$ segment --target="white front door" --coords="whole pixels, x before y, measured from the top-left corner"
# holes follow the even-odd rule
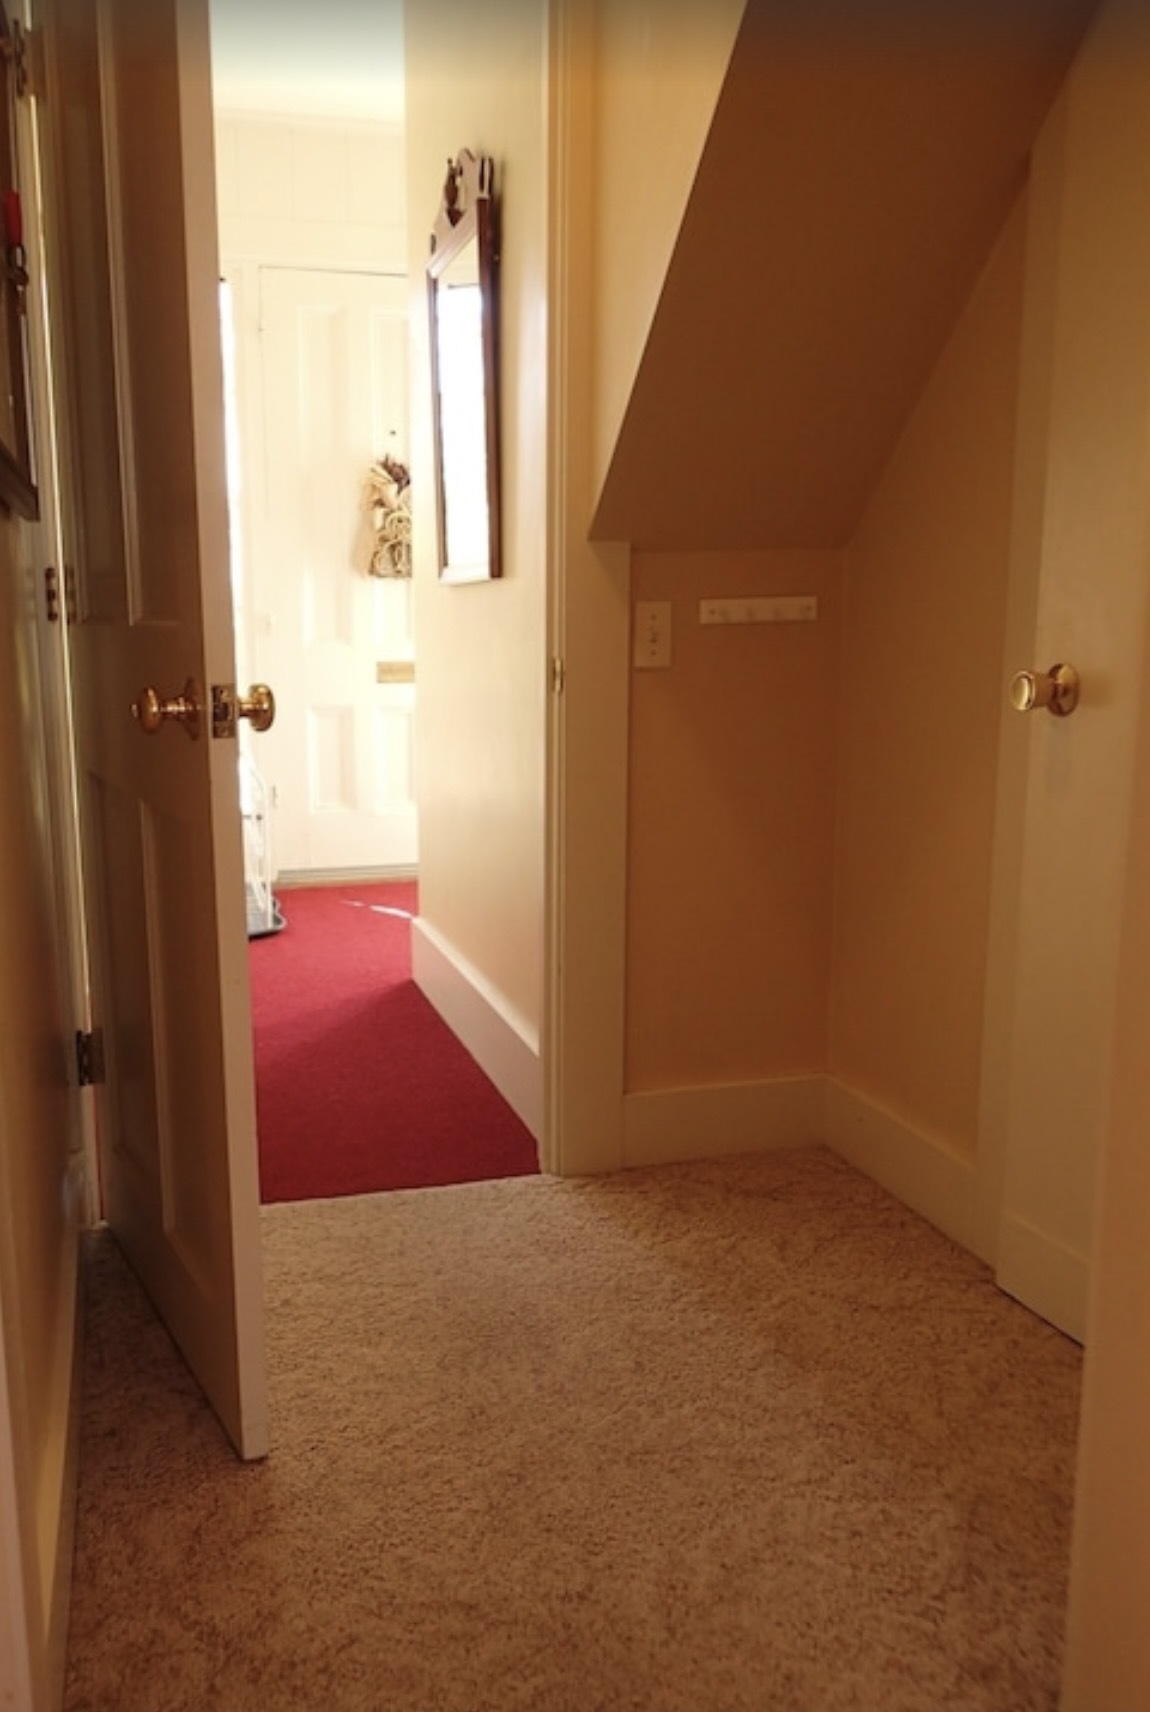
[[[258,1191],[236,741],[212,738],[211,686],[232,681],[232,643],[206,0],[44,0],[49,244],[58,253],[55,313],[64,440],[62,482],[67,550],[79,576],[79,617],[75,630],[77,747],[96,972],[95,1021],[104,1043],[107,1083],[100,1091],[101,1166],[105,1216],[241,1454],[256,1457],[267,1449]],[[147,685],[192,721],[168,718],[153,736],[132,713]]]
[[[262,444],[248,537],[252,547],[247,589],[253,674],[277,685],[283,714],[256,758],[272,803],[272,860],[278,873],[411,868],[418,858],[413,770],[414,657],[412,582],[368,574],[369,522],[362,502],[370,465],[385,454],[407,460],[407,278],[359,272],[264,267],[259,286],[261,424],[253,426]]]

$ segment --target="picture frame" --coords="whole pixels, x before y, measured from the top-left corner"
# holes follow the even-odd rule
[[[0,0],[0,281],[0,506],[23,518],[36,521],[40,512],[33,466],[29,400],[27,329],[25,300],[28,284],[24,238],[16,105],[25,93],[25,37],[20,21],[12,17],[5,0]]]

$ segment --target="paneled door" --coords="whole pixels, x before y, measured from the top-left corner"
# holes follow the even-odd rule
[[[277,872],[409,868],[417,861],[417,833],[413,775],[414,651],[411,581],[369,575],[364,493],[371,463],[388,453],[407,464],[407,278],[360,272],[266,267],[259,271],[260,422],[254,426],[260,466],[253,484],[249,589],[253,674],[276,684],[282,715],[257,757],[272,803],[272,857]]]
[[[107,1071],[98,1092],[103,1208],[109,1224],[242,1456],[259,1457],[267,1448],[258,1186],[236,740],[213,735],[210,686],[233,680],[233,656],[206,0],[41,0],[46,91],[46,211],[61,427],[61,489],[67,559],[77,574],[75,737],[95,976],[94,1013]],[[148,732],[147,687],[156,690],[160,729]]]

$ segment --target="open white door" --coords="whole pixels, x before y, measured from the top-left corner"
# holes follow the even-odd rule
[[[96,1023],[104,1049],[106,1084],[100,1091],[101,1161],[105,1216],[242,1456],[267,1451],[258,1189],[236,741],[212,736],[211,687],[231,684],[233,660],[206,0],[43,0],[49,251],[53,253],[66,538],[80,598],[75,632],[77,741],[96,980]],[[196,705],[198,719],[169,718],[150,736],[132,712],[145,686]]]

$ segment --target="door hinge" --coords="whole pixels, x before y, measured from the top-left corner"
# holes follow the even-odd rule
[[[44,571],[45,607],[47,621],[52,624],[59,624],[61,612],[59,577],[55,567],[49,565]]]
[[[0,38],[0,55],[11,68],[13,87],[17,97],[41,94],[43,81],[40,75],[40,36],[38,30],[29,30],[17,19],[13,19],[6,34]]]
[[[75,1036],[76,1062],[78,1082],[81,1087],[104,1084],[105,1079],[105,1065],[102,1033],[98,1030],[92,1031],[77,1030]]]
[[[551,661],[551,689],[554,694],[559,695],[564,692],[566,672],[565,661],[560,657],[553,657]]]

